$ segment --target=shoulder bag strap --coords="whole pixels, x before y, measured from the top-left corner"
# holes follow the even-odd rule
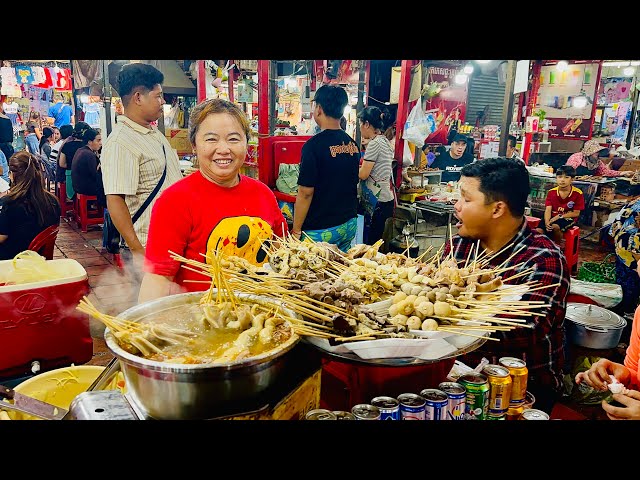
[[[167,163],[168,163],[166,155],[165,147],[166,146],[162,145],[164,157],[165,157],[165,165],[164,170],[159,182],[140,208],[136,212],[132,218],[133,225],[146,209],[154,198],[158,193],[166,177],[167,167]]]

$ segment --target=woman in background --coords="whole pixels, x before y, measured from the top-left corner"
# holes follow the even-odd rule
[[[361,181],[361,201],[364,208],[364,218],[365,222],[364,235],[364,243],[371,245],[383,237],[386,220],[392,216],[395,203],[395,198],[393,193],[392,164],[394,157],[394,149],[390,142],[383,133],[385,129],[385,115],[378,107],[370,106],[361,111],[359,115],[361,138],[366,141],[366,149],[359,171],[359,177]]]
[[[587,175],[612,177],[629,176],[633,175],[634,171],[624,172],[611,169],[606,166],[602,160],[609,157],[609,149],[600,145],[597,141],[592,139],[585,142],[582,150],[571,155],[567,160],[565,164],[575,168],[578,176]]]
[[[60,206],[56,197],[44,189],[40,163],[37,157],[25,151],[19,151],[12,156],[9,161],[9,168],[12,185],[8,194],[0,198],[0,260],[12,259],[17,254],[27,249],[35,237],[46,228],[52,225],[58,225],[60,220]]]
[[[45,159],[49,159],[50,153],[51,153],[52,145],[54,142],[54,130],[49,127],[44,127],[42,135],[40,139],[39,146],[39,151],[40,155],[44,157]]]
[[[83,134],[83,140],[84,146],[78,149],[73,158],[71,172],[73,188],[76,193],[97,197],[98,204],[104,208],[106,207],[106,200],[103,186],[98,153],[102,145],[102,138],[100,133],[96,129],[90,128]]]
[[[75,195],[73,188],[73,184],[71,175],[72,161],[77,150],[84,145],[83,140],[84,132],[90,128],[87,123],[81,121],[76,123],[71,136],[66,139],[61,148],[58,157],[58,165],[62,168],[66,170],[66,193],[69,200],[73,199]]]

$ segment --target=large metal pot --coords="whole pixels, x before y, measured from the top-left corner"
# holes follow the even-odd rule
[[[257,356],[222,364],[179,364],[149,360],[129,353],[119,347],[112,333],[106,328],[105,337],[107,346],[119,360],[126,382],[128,394],[145,416],[157,419],[206,419],[216,417],[233,405],[245,403],[261,393],[275,382],[283,367],[287,354],[301,338],[295,334],[281,346]],[[198,303],[204,292],[193,292],[170,296],[144,303],[131,308],[120,314],[119,318],[136,321],[155,313],[178,306]],[[235,294],[241,298],[250,298],[257,302],[271,305],[274,301],[253,295]],[[282,307],[282,313],[294,317],[298,316],[292,311]]]
[[[588,348],[597,349],[607,349],[614,348],[618,345],[623,331],[627,324],[626,320],[617,314],[599,306],[586,304],[569,302],[567,305],[566,315],[567,323],[567,332],[568,340],[573,344]]]

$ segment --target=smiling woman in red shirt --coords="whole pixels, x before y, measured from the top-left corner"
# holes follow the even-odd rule
[[[287,231],[286,223],[272,191],[263,183],[238,173],[246,158],[250,127],[244,112],[234,103],[219,99],[209,99],[193,108],[190,117],[189,137],[198,159],[199,171],[195,172],[166,189],[157,200],[152,211],[145,260],[145,272],[139,296],[141,302],[184,291],[198,291],[208,289],[208,283],[193,283],[186,280],[210,280],[206,276],[181,267],[181,263],[170,258],[169,250],[190,259],[204,261],[203,255],[214,250],[243,258],[255,265],[261,265],[267,261],[267,253],[261,244],[275,235],[282,237]]]

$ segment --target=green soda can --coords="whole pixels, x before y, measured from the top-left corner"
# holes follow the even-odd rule
[[[466,392],[465,420],[483,420],[487,419],[489,402],[489,388],[488,377],[481,373],[468,373],[458,378],[457,382],[465,388]]]

